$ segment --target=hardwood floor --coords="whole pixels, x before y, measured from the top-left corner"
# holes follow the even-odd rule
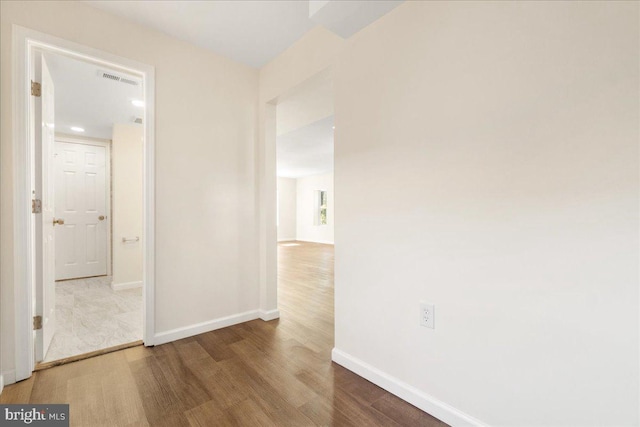
[[[330,353],[333,346],[333,246],[307,243],[290,246],[290,242],[279,245],[279,297],[280,319],[268,322],[257,320],[151,348],[139,346],[36,372],[30,379],[6,387],[0,398],[0,403],[70,403],[71,426],[315,426],[445,426],[445,424],[347,370],[331,362]]]

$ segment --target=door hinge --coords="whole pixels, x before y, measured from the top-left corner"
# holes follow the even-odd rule
[[[38,330],[42,329],[42,316],[38,315],[33,317],[33,328],[34,330]]]
[[[41,96],[41,83],[37,82],[31,81],[31,92],[32,96],[39,97]]]
[[[41,213],[42,211],[42,205],[41,200],[37,199],[32,199],[32,213]]]

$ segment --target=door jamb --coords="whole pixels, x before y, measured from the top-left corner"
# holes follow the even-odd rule
[[[14,24],[12,28],[13,60],[12,98],[13,112],[12,122],[13,136],[13,171],[14,185],[13,208],[14,306],[15,380],[19,381],[30,377],[35,365],[32,322],[33,316],[33,295],[35,260],[34,251],[35,247],[34,234],[31,229],[31,192],[34,168],[34,140],[29,124],[31,114],[29,110],[32,51],[36,49],[52,52],[117,69],[139,76],[143,82],[144,98],[146,106],[143,119],[144,132],[143,213],[144,228],[143,251],[143,341],[146,346],[154,345],[155,329],[155,200],[155,159],[154,116],[155,70],[152,66],[22,27]]]
[[[279,91],[259,101],[259,137],[257,143],[256,171],[258,176],[257,185],[257,203],[259,207],[257,214],[259,245],[258,249],[259,269],[260,301],[260,317],[264,320],[271,320],[279,317],[278,301],[277,264],[277,250],[278,246],[277,237],[277,160],[276,155],[277,125],[277,104],[293,94],[323,79],[333,79],[333,66],[329,65],[318,70],[297,83]]]
[[[107,176],[105,193],[106,199],[107,225],[107,234],[106,239],[107,243],[106,254],[107,277],[112,275],[112,223],[113,215],[111,203],[112,189],[112,175],[111,166],[112,144],[110,140],[104,139],[78,136],[59,133],[55,133],[54,139],[56,143],[59,142],[86,145],[91,145],[103,147],[106,149],[105,167]]]

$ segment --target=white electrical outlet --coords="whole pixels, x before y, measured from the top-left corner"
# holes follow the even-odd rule
[[[422,302],[420,304],[420,322],[421,326],[429,328],[434,329],[435,308],[433,304],[429,304]]]

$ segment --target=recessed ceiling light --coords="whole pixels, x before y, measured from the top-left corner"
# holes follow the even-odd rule
[[[335,126],[331,126],[333,127],[331,128],[335,130]]]
[[[74,126],[73,125],[70,129],[73,131],[78,132],[84,132],[85,130],[85,129],[80,127]]]
[[[138,100],[132,100],[132,104],[137,107],[144,107],[145,105],[144,101]]]

